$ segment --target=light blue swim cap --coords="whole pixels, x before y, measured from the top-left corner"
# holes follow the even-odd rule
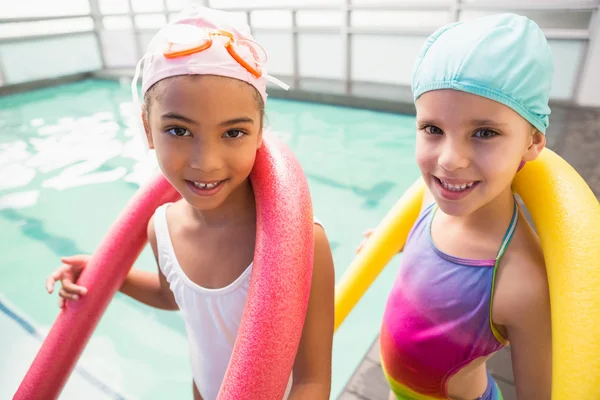
[[[417,59],[414,67],[412,85],[413,97],[415,102],[424,92],[441,89],[452,89],[470,93],[494,100],[510,107],[544,134],[548,126],[550,110],[548,104],[554,69],[550,48],[541,30],[536,23],[525,17],[506,13],[483,17],[468,21],[452,23],[440,28],[428,38]]]

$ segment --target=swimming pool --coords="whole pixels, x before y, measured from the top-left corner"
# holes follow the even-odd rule
[[[45,293],[44,279],[58,265],[60,256],[93,252],[108,228],[135,191],[143,178],[135,150],[136,135],[128,85],[113,81],[87,80],[0,98],[0,236],[3,252],[0,262],[0,349],[5,356],[0,362],[0,398],[11,398],[36,353],[42,339],[58,313],[57,297]],[[338,281],[353,258],[363,230],[376,224],[419,174],[414,159],[414,117],[287,100],[269,99],[266,125],[290,146],[300,161],[308,178],[316,216],[323,222],[331,242]],[[154,310],[117,293],[99,324],[61,398],[76,399],[86,392],[86,399],[133,398],[142,399],[191,398],[191,379],[184,325],[177,313]],[[334,340],[332,398],[337,398],[378,332],[384,304],[396,270],[394,262],[382,274],[338,331]],[[134,267],[154,271],[156,267],[151,250],[146,248]]]

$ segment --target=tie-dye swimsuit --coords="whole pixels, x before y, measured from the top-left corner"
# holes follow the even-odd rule
[[[438,205],[432,204],[421,213],[407,240],[396,281],[387,302],[380,335],[380,346],[383,369],[392,390],[400,400],[448,399],[447,383],[453,375],[475,359],[492,354],[509,343],[494,326],[491,319],[491,312],[494,282],[498,264],[512,237],[518,220],[518,210],[516,201],[512,218],[497,256],[495,260],[474,260],[455,257],[444,253],[435,246],[430,233],[431,223]],[[481,400],[497,400],[502,398],[499,389],[488,373],[488,387]]]

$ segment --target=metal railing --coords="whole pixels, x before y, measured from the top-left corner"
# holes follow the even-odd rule
[[[254,32],[282,32],[291,34],[292,68],[292,80],[296,86],[301,78],[299,70],[299,56],[298,35],[312,33],[339,34],[342,45],[342,78],[347,92],[350,92],[352,84],[352,35],[428,36],[437,26],[417,27],[378,27],[374,24],[366,27],[353,26],[351,22],[352,13],[363,11],[437,11],[448,12],[451,18],[448,22],[459,21],[464,11],[491,12],[500,12],[506,10],[517,12],[587,12],[591,13],[589,25],[584,28],[549,28],[543,29],[548,40],[575,40],[584,42],[581,60],[577,60],[579,63],[572,96],[576,97],[582,68],[588,56],[588,43],[593,35],[594,22],[598,15],[600,0],[591,0],[537,1],[533,4],[522,1],[461,1],[463,0],[409,2],[404,0],[373,2],[366,4],[354,4],[349,0],[343,0],[339,3],[287,6],[257,6],[231,7],[226,10],[245,14],[248,23]],[[168,22],[170,15],[179,11],[168,8],[167,0],[163,0],[163,10],[155,12],[134,12],[133,1],[128,0],[129,11],[120,13],[101,13],[98,0],[89,0],[90,13],[70,15],[0,19],[0,26],[10,23],[24,23],[81,18],[92,18],[93,28],[86,30],[15,37],[0,37],[0,44],[78,35],[85,33],[93,33],[96,37],[103,66],[106,66],[102,44],[103,17],[128,17],[131,21],[137,59],[143,54],[140,36],[145,33],[154,33],[158,29],[138,28],[134,17],[144,15],[163,15]],[[298,13],[307,11],[334,11],[342,13],[341,26],[298,26]],[[261,27],[252,25],[252,13],[260,11],[282,11],[291,13],[291,25],[287,27]],[[0,58],[0,76],[5,76],[2,62]],[[209,1],[199,2],[210,6]]]

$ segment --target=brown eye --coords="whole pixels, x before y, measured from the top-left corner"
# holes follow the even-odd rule
[[[181,137],[190,135],[190,133],[187,129],[180,127],[174,127],[167,130],[168,133],[174,136]]]
[[[225,133],[225,137],[233,139],[237,139],[242,137],[245,133],[243,131],[239,130],[230,130]]]

